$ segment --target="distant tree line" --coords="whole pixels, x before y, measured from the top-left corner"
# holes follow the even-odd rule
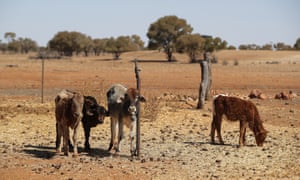
[[[91,37],[79,32],[72,32],[64,31],[62,32],[58,32],[48,43],[48,49],[53,51],[57,51],[61,56],[71,56],[75,53],[77,55],[84,52],[84,56],[89,56],[89,54],[93,54],[98,56],[102,53],[109,53],[113,54],[114,59],[119,59],[121,53],[131,51],[137,51],[143,49],[144,43],[138,35],[126,36],[120,36],[116,38],[110,37],[112,38],[107,38],[99,39],[101,38],[92,39]]]
[[[300,39],[298,39],[295,44],[294,47],[293,47],[289,45],[284,44],[283,42],[279,42],[275,44],[270,44],[272,43],[261,45],[263,46],[260,46],[256,44],[243,44],[239,46],[239,50],[292,50],[296,49],[300,50],[299,47],[297,49],[297,43],[300,44]]]
[[[8,32],[4,34],[4,37],[7,41],[7,43],[2,43],[1,39],[0,42],[0,50],[5,53],[6,51],[17,53],[24,53],[26,54],[31,51],[37,51],[38,49],[38,47],[37,42],[29,38],[25,38],[19,37],[20,38],[16,39],[16,34],[13,32]]]
[[[193,33],[193,27],[187,23],[185,19],[178,18],[177,16],[165,16],[160,18],[156,21],[150,24],[147,34],[149,40],[146,48],[144,43],[138,35],[124,36],[105,38],[94,38],[80,32],[70,31],[65,31],[57,32],[44,48],[39,48],[36,42],[29,38],[20,38],[16,39],[16,34],[12,32],[5,33],[4,38],[6,39],[7,43],[0,41],[0,50],[3,52],[26,53],[33,51],[54,52],[60,56],[84,55],[85,56],[94,55],[98,56],[104,53],[111,53],[114,59],[119,59],[122,53],[130,51],[136,51],[144,49],[160,50],[164,52],[169,62],[174,60],[173,53],[177,52],[187,54],[189,57],[191,62],[195,62],[199,57],[202,58],[203,53],[216,51],[224,49],[236,50],[237,48],[232,45],[228,45],[227,41],[223,40],[219,37],[214,37],[197,33]],[[300,50],[300,39],[299,37],[293,47],[280,42],[273,44],[266,44],[261,46],[254,44],[243,44],[238,47],[239,50]]]

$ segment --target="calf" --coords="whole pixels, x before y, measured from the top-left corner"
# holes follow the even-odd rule
[[[98,105],[98,104],[95,98],[91,96],[84,96],[84,103],[82,113],[83,115],[82,119],[82,123],[84,130],[85,137],[85,141],[84,148],[85,146],[85,151],[89,151],[90,149],[89,139],[90,135],[90,130],[92,127],[96,127],[99,124],[103,124],[105,116],[109,115],[108,114],[107,110],[102,106]],[[70,141],[69,142],[69,149],[73,149],[73,147]],[[56,148],[58,148],[58,137],[57,135]],[[66,96],[65,98],[70,98],[70,96]]]
[[[83,116],[82,114],[84,99],[83,95],[73,92],[66,90],[64,90],[59,93],[55,99],[55,112],[57,127],[57,135],[56,144],[57,152],[60,153],[61,151],[61,137],[63,137],[64,155],[68,155],[69,151],[69,145],[68,147],[69,137],[69,128],[74,129],[73,134],[74,152],[73,156],[77,156],[78,155],[77,144],[77,132],[78,126]]]
[[[139,94],[137,90],[133,88],[127,88],[119,84],[115,84],[107,91],[108,111],[111,118],[111,139],[108,151],[111,151],[113,148],[116,152],[120,152],[120,144],[123,137],[123,129],[124,123],[130,130],[130,150],[132,157],[135,153],[135,149],[133,146],[133,142],[135,134],[136,121],[137,103],[138,101],[145,102],[145,98],[137,94]],[[116,141],[117,127],[118,129],[118,136]]]
[[[96,127],[99,124],[103,124],[106,115],[107,117],[108,113],[104,107],[99,105],[98,104],[95,98],[91,96],[85,96],[84,99],[83,114],[82,123],[84,130],[85,138],[85,142],[84,146],[86,151],[89,151],[90,149],[89,139],[90,135],[90,130],[92,127]]]
[[[243,100],[239,98],[234,97],[230,97],[222,95],[214,97],[213,104],[213,119],[211,125],[211,140],[214,144],[215,129],[216,130],[220,143],[224,145],[221,135],[221,130],[222,116],[225,115],[229,121],[235,121],[240,120],[240,130],[239,145],[242,146],[245,144],[245,137],[247,125],[253,131],[257,145],[262,146],[267,134],[267,132],[264,128],[257,109],[255,105],[250,101]]]

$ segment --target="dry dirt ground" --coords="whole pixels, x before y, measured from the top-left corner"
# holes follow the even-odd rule
[[[246,138],[248,145],[238,149],[239,123],[231,123],[223,121],[222,132],[225,145],[214,145],[210,143],[211,101],[208,101],[203,110],[196,110],[198,91],[200,80],[200,64],[189,64],[187,59],[184,55],[176,54],[177,62],[167,63],[164,54],[153,51],[124,53],[119,61],[112,61],[110,55],[104,55],[97,57],[75,57],[67,59],[45,61],[44,104],[41,103],[41,60],[28,60],[28,56],[0,54],[0,179],[300,179],[300,173],[300,82],[300,52],[244,51],[223,51],[215,53],[220,62],[213,65],[213,93],[224,93],[245,98],[252,89],[259,89],[269,97],[265,100],[251,100],[257,105],[265,126],[269,133],[263,147],[257,147],[252,132],[248,129]],[[148,102],[142,105],[141,124],[141,155],[140,160],[129,156],[129,141],[127,137],[123,142],[121,152],[118,157],[107,152],[110,136],[109,125],[110,121],[108,117],[104,124],[92,129],[90,141],[92,149],[89,153],[83,151],[84,136],[80,127],[79,138],[80,155],[76,158],[63,156],[55,153],[55,131],[54,100],[56,93],[65,88],[81,92],[87,95],[95,96],[100,104],[106,106],[105,91],[114,83],[120,83],[130,86],[135,86],[135,79],[132,60],[136,58],[140,60],[139,64],[142,81],[142,91]],[[276,100],[272,97],[277,93],[291,90],[299,96],[291,100]],[[238,61],[238,65],[233,64]]]

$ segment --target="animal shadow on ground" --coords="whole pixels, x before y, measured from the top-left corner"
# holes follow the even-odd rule
[[[147,60],[137,59],[138,64],[139,63],[171,63],[169,61],[165,60]],[[176,60],[172,60],[171,62],[178,62]],[[131,62],[135,62],[137,60],[132,60]]]
[[[135,158],[130,155],[123,154],[117,153],[116,154],[108,151],[109,150],[98,148],[94,148],[90,150],[87,153],[88,156],[94,157],[98,157],[103,158],[107,157],[120,158],[132,159]]]
[[[49,159],[53,158],[56,154],[55,148],[54,147],[44,146],[25,145],[23,151],[24,152],[27,154],[29,154],[37,158],[45,159]]]
[[[50,159],[57,155],[55,147],[45,146],[39,146],[29,145],[25,145],[23,151],[24,152],[27,154],[29,154],[37,158],[46,159]],[[82,148],[78,147],[79,156],[80,154],[84,154],[92,157],[98,157],[102,158],[106,157],[111,156],[111,153],[106,150],[102,149],[96,149],[98,148],[92,149],[87,152]],[[70,152],[73,152],[73,150],[74,149],[70,148]]]
[[[89,156],[94,157],[98,157],[102,158],[111,156],[111,153],[105,149],[97,148],[93,148],[91,149],[87,152],[88,157]]]
[[[209,145],[226,146],[234,146],[236,145],[226,144],[213,143],[209,141],[207,142],[184,142],[184,144],[189,144],[190,145],[197,146],[206,145],[204,144]]]

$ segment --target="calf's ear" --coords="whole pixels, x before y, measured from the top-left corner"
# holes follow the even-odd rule
[[[93,116],[94,115],[90,110],[86,110],[86,114],[89,116]]]
[[[139,95],[139,101],[142,102],[146,102],[146,101],[145,97],[141,95],[140,97]]]

